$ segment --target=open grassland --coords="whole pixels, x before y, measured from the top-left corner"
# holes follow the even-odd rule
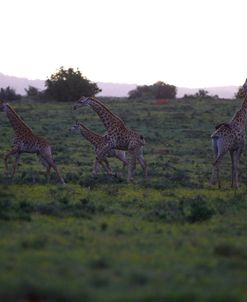
[[[149,169],[149,179],[145,182],[139,165],[134,183],[128,185],[126,180],[108,177],[101,172],[97,179],[90,176],[95,154],[90,144],[78,134],[70,133],[69,129],[77,118],[91,129],[103,134],[104,130],[98,116],[88,107],[73,112],[71,104],[46,103],[25,101],[11,104],[37,134],[45,136],[53,146],[54,156],[67,184],[63,186],[59,184],[54,173],[47,184],[45,171],[34,155],[22,155],[21,164],[13,181],[3,176],[3,156],[9,149],[13,132],[4,113],[0,114],[0,301],[7,301],[105,301],[147,301],[189,301],[247,301],[247,187],[247,162],[245,153],[241,160],[241,188],[236,192],[230,189],[230,157],[226,156],[222,168],[222,190],[208,188],[212,158],[210,134],[216,124],[228,121],[240,105],[240,101],[212,100],[174,101],[161,105],[154,101],[105,100],[106,104],[126,122],[127,126],[143,134],[146,140],[145,155]],[[121,171],[121,163],[115,159],[110,159],[113,169]]]

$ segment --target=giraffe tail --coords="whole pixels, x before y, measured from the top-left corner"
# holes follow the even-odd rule
[[[140,134],[139,141],[140,142],[142,146],[144,146],[146,142],[143,136],[141,135]]]
[[[213,136],[211,137],[212,139],[212,144],[215,156],[216,157],[217,157],[219,149],[219,144],[218,146],[219,141],[219,137],[217,136]]]

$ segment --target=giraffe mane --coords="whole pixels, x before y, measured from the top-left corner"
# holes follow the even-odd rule
[[[221,124],[217,124],[215,127],[215,130],[219,129],[222,125],[223,126],[227,128],[231,128],[230,127],[229,123],[219,123]]]
[[[8,103],[7,105],[9,109],[16,117],[22,125],[24,127],[30,131],[31,133],[32,131],[32,130],[23,120],[16,112]]]
[[[88,128],[83,124],[81,122],[77,121],[77,124],[79,124],[79,126],[87,130],[89,130],[89,128]]]
[[[101,137],[101,135],[86,127],[85,125],[78,121],[78,123],[80,126],[81,127],[87,131],[91,132],[93,135]]]
[[[110,115],[115,116],[113,117],[119,120],[119,121],[123,123],[123,122],[120,117],[119,117],[110,111],[106,105],[105,105],[100,101],[94,97],[91,97],[91,99],[97,103],[105,109]]]

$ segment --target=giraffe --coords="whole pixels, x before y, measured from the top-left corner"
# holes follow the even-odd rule
[[[89,129],[84,125],[78,121],[77,121],[75,125],[74,125],[69,129],[72,131],[79,131],[84,138],[85,138],[94,146],[96,154],[104,147],[107,142],[107,135],[102,136]],[[123,167],[127,165],[127,161],[125,158],[125,151],[113,149],[111,149],[106,155],[106,156],[100,163],[96,156],[96,158],[93,169],[92,174],[94,176],[96,176],[98,172],[99,164],[103,165],[102,166],[106,171],[109,175],[112,175],[112,171],[110,167],[109,163],[106,157],[110,158],[111,157],[115,157],[121,161],[123,162]]]
[[[220,177],[219,178],[220,166],[221,162],[225,154],[229,151],[231,157],[232,167],[232,182],[231,186],[236,189],[239,188],[239,164],[240,158],[244,148],[246,137],[245,125],[247,118],[247,78],[245,82],[240,91],[239,96],[244,98],[241,108],[235,113],[233,117],[229,123],[224,123],[220,124],[215,127],[216,129],[211,136],[214,151],[215,159],[213,163],[213,169],[210,184],[214,184],[216,179],[218,184],[218,188],[221,188]]]
[[[147,166],[143,154],[143,147],[145,144],[145,140],[143,136],[127,128],[122,120],[118,116],[114,114],[101,102],[97,99],[93,97],[83,97],[78,100],[74,106],[74,110],[80,107],[86,105],[91,107],[98,115],[102,121],[107,131],[107,142],[102,149],[98,152],[97,156],[98,160],[102,160],[111,149],[115,149],[128,151],[130,155],[128,162],[128,175],[127,180],[132,182],[134,172],[136,168],[136,161],[137,159],[144,171],[145,179],[147,176]]]
[[[5,169],[5,175],[8,175],[8,158],[15,155],[16,157],[13,167],[11,178],[13,178],[15,174],[20,158],[21,153],[36,153],[39,158],[41,162],[47,169],[47,174],[49,178],[50,170],[52,167],[55,171],[62,184],[65,184],[64,180],[61,175],[52,157],[51,147],[46,139],[37,135],[33,133],[32,129],[27,125],[9,104],[3,101],[0,101],[0,110],[5,112],[15,132],[15,136],[12,148],[4,157]]]

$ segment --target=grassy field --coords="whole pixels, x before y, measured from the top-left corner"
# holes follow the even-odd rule
[[[48,184],[45,171],[34,155],[24,154],[15,178],[11,180],[3,176],[3,156],[10,148],[13,132],[4,113],[0,114],[0,301],[106,301],[139,302],[176,301],[220,301],[224,302],[247,301],[247,196],[247,163],[245,153],[241,160],[241,188],[236,192],[230,189],[230,158],[226,155],[222,168],[222,190],[207,187],[211,172],[212,154],[210,136],[215,124],[228,121],[240,105],[240,101],[214,100],[200,100],[172,101],[162,105],[153,100],[137,101],[121,100],[105,100],[106,104],[125,121],[129,127],[143,134],[146,140],[145,155],[148,165],[149,179],[145,182],[140,165],[138,167],[134,183],[128,185],[127,180],[108,177],[101,172],[97,178],[90,177],[95,154],[91,145],[79,135],[68,131],[77,118],[95,131],[104,134],[104,129],[97,115],[88,107],[73,112],[71,104],[47,103],[26,101],[11,104],[35,132],[46,137],[53,146],[55,160],[67,184],[63,186],[59,184],[54,172]],[[112,158],[111,165],[114,170],[121,170],[121,163]]]

